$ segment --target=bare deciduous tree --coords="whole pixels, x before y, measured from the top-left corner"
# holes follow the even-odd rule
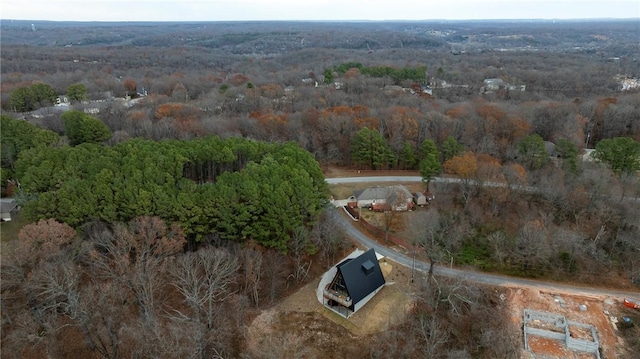
[[[122,296],[122,292],[123,288],[111,283],[97,283],[83,287],[80,296],[79,310],[76,320],[84,335],[86,341],[90,349],[99,353],[102,357],[111,359],[119,357],[121,348],[121,330],[124,326],[124,322],[131,314],[129,311],[130,307],[129,303]]]
[[[265,276],[264,279],[264,285],[267,290],[267,293],[270,303],[274,303],[275,300],[279,298],[286,283],[286,280],[294,275],[288,273],[288,268],[283,264],[288,262],[290,260],[279,251],[273,250],[269,250],[264,255],[263,264]]]
[[[259,288],[260,290],[263,268],[263,257],[261,252],[252,248],[246,248],[241,253],[242,256],[241,269],[244,274],[242,284],[243,291],[255,306],[259,305],[260,295]]]
[[[215,318],[221,308],[217,304],[227,299],[233,292],[232,288],[239,266],[237,260],[227,250],[208,247],[195,252],[188,253],[178,258],[171,270],[175,286],[183,296],[185,301],[191,310],[193,316],[196,321],[204,323],[208,329],[213,329]]]
[[[182,250],[186,241],[184,234],[180,228],[176,226],[168,228],[162,220],[156,217],[141,217],[132,221],[129,226],[117,224],[112,229],[102,224],[94,224],[86,229],[92,246],[88,251],[85,260],[91,269],[99,278],[112,280],[130,291],[139,307],[142,317],[149,320],[154,320],[155,312],[159,306],[157,294],[165,284],[162,276],[165,271],[167,257],[171,256]]]
[[[315,251],[313,245],[309,239],[309,231],[305,228],[302,227],[295,229],[288,244],[289,253],[293,260],[294,266],[293,277],[296,283],[300,283],[308,278],[308,274],[311,267],[312,261],[308,257],[308,253]]]
[[[420,313],[414,323],[413,328],[418,336],[422,355],[427,358],[434,358],[443,357],[443,354],[446,352],[444,347],[450,339],[450,329],[435,315],[430,315],[426,313]]]
[[[551,253],[551,247],[548,241],[546,230],[535,223],[527,223],[520,231],[516,238],[515,244],[512,249],[512,256],[514,262],[519,264],[520,270],[535,275],[543,271],[548,263],[549,257]]]
[[[78,299],[70,293],[77,288],[77,276],[64,275],[75,271],[69,257],[64,254],[76,234],[72,228],[65,224],[52,220],[42,220],[35,224],[28,224],[20,231],[18,240],[3,246],[2,257],[2,282],[1,280],[3,321],[12,326],[23,324],[22,329],[33,328],[28,322],[45,329],[38,330],[37,338],[43,339],[46,333],[52,340],[59,328],[57,322],[59,306],[63,306]],[[60,304],[58,300],[65,301]]]
[[[511,244],[507,235],[503,232],[495,232],[487,235],[487,241],[491,247],[493,257],[501,267],[505,264],[505,260],[507,259]]]
[[[345,245],[344,238],[345,240],[344,232],[337,224],[334,217],[336,214],[334,209],[330,209],[331,212],[325,212],[317,223],[313,227],[311,231],[311,240],[317,248],[318,247],[327,265],[328,264],[332,264],[336,261],[336,256],[342,249]]]

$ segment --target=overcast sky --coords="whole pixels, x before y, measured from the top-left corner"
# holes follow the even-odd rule
[[[333,0],[62,0],[0,0],[0,19],[92,21],[230,21],[253,20],[411,20],[448,19],[453,20],[476,19],[575,19],[598,18],[640,18],[640,0],[562,0],[556,1],[546,0]]]

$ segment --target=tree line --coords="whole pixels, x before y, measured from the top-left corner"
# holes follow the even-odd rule
[[[49,106],[55,105],[58,97],[56,92],[53,87],[45,83],[37,82],[29,86],[20,87],[10,92],[8,107],[15,112],[26,112]],[[70,85],[66,91],[66,95],[70,101],[78,102],[87,99],[87,89],[83,84],[79,83]]]
[[[109,146],[86,142],[54,146],[46,144],[54,139],[49,134],[42,142],[24,146],[16,158],[14,176],[20,181],[22,194],[26,200],[23,213],[32,221],[53,218],[75,227],[94,220],[101,220],[109,223],[125,222],[140,216],[155,216],[180,224],[189,238],[199,241],[213,234],[231,240],[254,240],[265,246],[285,250],[289,238],[296,228],[310,225],[317,219],[327,195],[327,188],[320,168],[311,155],[293,143],[269,144],[237,138],[222,139],[218,137],[209,137],[187,141],[176,140],[159,142],[137,139]],[[3,131],[3,138],[8,145],[12,141],[11,134]],[[18,120],[6,119],[2,121],[12,127]]]
[[[357,69],[361,74],[370,76],[376,78],[381,78],[388,77],[397,85],[401,84],[404,80],[420,83],[424,83],[426,80],[426,67],[408,68],[400,68],[389,66],[382,66],[378,65],[372,66],[365,66],[361,63],[357,62],[347,62],[334,67],[334,71],[342,75],[353,69]],[[325,82],[331,82],[333,76],[330,69],[329,72],[325,69]]]

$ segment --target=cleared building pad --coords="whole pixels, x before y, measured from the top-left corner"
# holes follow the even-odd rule
[[[577,322],[569,321],[562,315],[532,310],[528,309],[524,309],[524,323],[523,327],[524,335],[525,349],[535,354],[529,346],[529,336],[536,336],[559,341],[562,344],[569,350],[583,352],[591,354],[600,359],[599,344],[597,334],[594,326]]]

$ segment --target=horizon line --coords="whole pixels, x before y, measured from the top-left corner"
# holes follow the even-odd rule
[[[0,22],[12,21],[20,21],[31,22],[29,21],[60,23],[68,22],[75,23],[219,23],[242,22],[436,22],[472,22],[495,21],[559,21],[563,22],[580,21],[619,21],[640,20],[640,17],[595,17],[591,18],[497,18],[475,19],[448,19],[444,18],[440,19],[339,19],[341,20],[331,19],[250,19],[228,20],[59,20],[37,19],[24,19],[0,18]]]

